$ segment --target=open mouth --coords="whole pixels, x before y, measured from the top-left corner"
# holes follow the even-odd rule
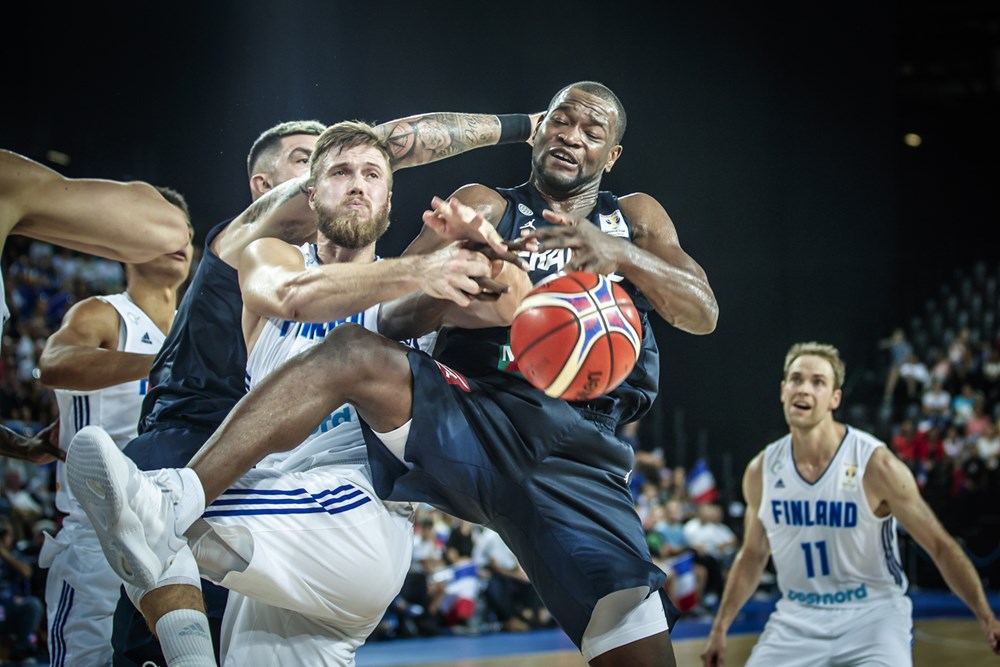
[[[571,165],[576,166],[577,162],[573,155],[566,151],[561,149],[555,149],[550,151],[549,155],[561,162]]]

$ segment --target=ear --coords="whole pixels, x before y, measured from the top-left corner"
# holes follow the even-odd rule
[[[833,392],[831,399],[831,412],[839,408],[842,398],[842,389],[838,389]]]
[[[783,379],[780,384],[779,395],[779,402],[783,403],[783,393],[785,385],[785,381]]]
[[[310,207],[315,212],[315,198],[316,196],[314,187],[310,186],[306,188],[307,200]]]
[[[250,180],[250,187],[255,199],[265,194],[274,187],[268,179],[267,175],[260,173],[253,175]]]
[[[610,173],[614,165],[619,158],[624,148],[619,144],[612,148],[611,152],[605,164],[604,169],[605,173]]]

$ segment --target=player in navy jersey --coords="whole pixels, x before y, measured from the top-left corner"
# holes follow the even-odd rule
[[[475,185],[460,189],[454,197],[482,213],[465,219],[466,225],[490,229],[486,236],[514,239],[528,229],[543,247],[523,255],[533,282],[561,270],[583,270],[619,276],[643,313],[646,340],[636,369],[616,391],[582,405],[550,398],[501,365],[506,353],[506,327],[468,335],[461,327],[443,330],[439,360],[352,325],[341,326],[328,334],[324,343],[291,360],[244,398],[189,466],[209,503],[265,455],[292,448],[336,406],[352,403],[364,422],[376,492],[387,501],[426,501],[455,516],[494,528],[510,546],[546,605],[592,665],[675,665],[668,627],[674,612],[662,589],[666,575],[652,563],[626,481],[634,460],[632,448],[614,435],[618,423],[640,417],[649,407],[657,389],[657,354],[647,315],[653,311],[681,330],[702,335],[714,330],[719,310],[703,269],[681,248],[673,222],[655,199],[640,192],[619,198],[599,190],[602,173],[612,168],[620,155],[626,115],[618,97],[598,82],[580,82],[558,91],[534,135],[531,181],[510,192]],[[139,553],[168,562],[172,542],[197,516],[172,492],[166,493],[158,517],[130,504],[128,511],[146,516],[146,524],[117,537]],[[447,242],[434,236],[447,221],[439,213],[451,203],[437,199],[423,218],[428,231],[407,250],[422,252]],[[272,414],[295,415],[276,424]],[[431,303],[418,297],[403,307]]]
[[[773,560],[782,595],[747,663],[753,666],[885,665],[894,667],[912,664],[912,607],[906,593],[907,581],[898,555],[897,522],[928,552],[951,589],[974,611],[989,648],[1000,654],[1000,625],[989,606],[975,568],[920,495],[912,473],[883,443],[869,434],[835,420],[833,414],[841,402],[845,367],[835,346],[808,341],[793,345],[786,356],[780,396],[790,433],[771,444],[748,464],[742,484],[747,503],[743,545],[730,571],[721,603],[701,657],[707,667],[724,665],[727,631],[736,615],[756,589],[769,557]]]

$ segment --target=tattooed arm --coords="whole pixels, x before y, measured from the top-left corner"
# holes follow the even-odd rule
[[[374,128],[388,138],[392,154],[391,166],[395,170],[425,164],[456,155],[476,148],[498,144],[501,137],[501,123],[498,116],[489,114],[431,113],[411,116],[379,125]],[[529,127],[534,128],[541,114],[531,114]],[[531,137],[518,137],[518,140],[529,141]]]

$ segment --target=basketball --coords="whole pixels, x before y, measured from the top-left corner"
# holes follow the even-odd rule
[[[586,272],[567,272],[553,275],[539,283],[525,297],[515,313],[511,328],[511,349],[518,369],[530,383],[550,396],[570,401],[585,401],[610,392],[626,379],[637,361],[642,338],[641,320],[632,300],[623,288],[605,276]]]

